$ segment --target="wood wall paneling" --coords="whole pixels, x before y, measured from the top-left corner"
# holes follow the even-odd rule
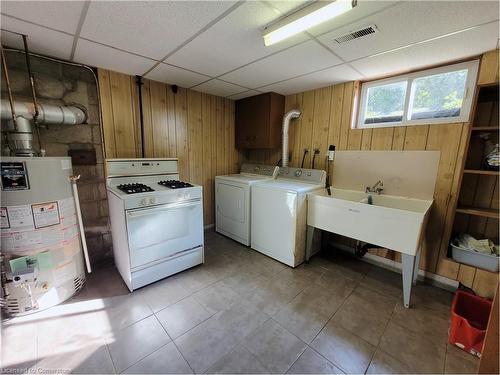
[[[213,224],[215,216],[214,197],[214,176],[223,174],[236,173],[242,158],[234,146],[234,101],[178,87],[177,93],[173,92],[170,85],[145,79],[142,93],[143,103],[144,137],[145,157],[177,157],[179,161],[179,170],[180,178],[203,186],[204,202],[204,225]],[[105,70],[99,69],[100,91],[106,154],[106,158],[129,157],[141,157],[140,120],[137,115],[138,111],[138,95],[134,77]]]
[[[435,192],[435,203],[430,215],[420,267],[424,269],[452,279],[457,279],[469,286],[473,286],[484,295],[491,296],[492,289],[496,284],[491,281],[498,275],[456,263],[446,256],[454,218],[454,211],[459,194],[461,168],[465,152],[469,123],[462,123],[365,129],[351,129],[353,101],[356,86],[353,81],[328,87],[286,96],[286,110],[295,107],[301,109],[303,115],[292,123],[290,133],[290,149],[294,152],[289,165],[296,167],[300,166],[303,149],[320,148],[321,156],[325,155],[329,144],[335,144],[338,150],[439,150],[441,155]],[[498,50],[486,53],[483,57],[479,74],[479,83],[490,83],[498,81]],[[277,161],[272,152],[257,150],[247,154],[246,160],[273,163]],[[375,248],[371,253],[400,261],[399,254]],[[490,226],[490,230],[498,232],[498,227],[487,221],[480,224]],[[498,199],[492,200],[487,205],[498,208]],[[310,154],[303,166],[310,167]],[[498,187],[487,186],[489,190],[493,189],[498,195]],[[327,142],[320,140],[327,134]],[[317,167],[323,166],[325,162],[317,164]],[[324,128],[328,122],[328,129]]]

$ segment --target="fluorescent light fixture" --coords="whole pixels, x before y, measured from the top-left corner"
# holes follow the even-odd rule
[[[338,16],[354,8],[357,4],[357,0],[338,0],[334,1],[317,1],[311,5],[307,6],[277,22],[277,23],[266,28],[263,33],[264,42],[265,46],[269,46],[322,23]]]

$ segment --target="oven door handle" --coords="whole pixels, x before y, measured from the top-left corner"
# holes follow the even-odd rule
[[[149,215],[155,213],[162,211],[168,211],[173,209],[190,207],[195,206],[201,205],[201,199],[197,199],[192,201],[180,203],[173,203],[152,207],[146,207],[138,209],[130,210],[126,211],[126,215],[129,217],[137,217]]]

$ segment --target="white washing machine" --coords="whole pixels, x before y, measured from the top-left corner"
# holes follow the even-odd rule
[[[250,237],[251,219],[250,215],[251,193],[251,187],[254,183],[274,179],[280,169],[276,166],[253,164],[243,164],[239,174],[234,174],[215,177],[216,222],[216,231],[233,239],[247,246],[250,246]]]
[[[326,172],[321,170],[305,169],[285,167],[280,168],[276,179],[255,183],[252,187],[251,219],[252,223],[251,232],[251,248],[292,267],[296,267],[305,260],[305,252],[307,205],[306,194],[312,191],[325,188]]]

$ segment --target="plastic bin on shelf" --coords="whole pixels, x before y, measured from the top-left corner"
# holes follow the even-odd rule
[[[455,294],[452,304],[451,313],[451,324],[449,334],[449,343],[458,347],[480,358],[483,347],[486,330],[492,306],[492,302],[490,300],[476,296],[470,293],[458,290]]]
[[[455,261],[472,266],[487,270],[491,272],[499,272],[499,259],[496,255],[492,255],[480,253],[473,250],[460,247],[455,241],[451,242],[452,253],[452,257]]]

